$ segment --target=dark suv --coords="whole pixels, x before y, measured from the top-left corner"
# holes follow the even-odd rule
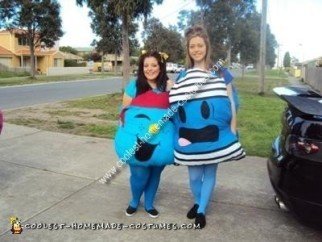
[[[275,199],[278,205],[282,208],[287,208],[294,212],[300,220],[316,225],[322,225],[322,96],[307,86],[295,86],[291,87],[283,87],[275,88],[274,92],[288,104],[282,115],[282,129],[281,133],[274,141],[272,147],[272,152],[267,164],[271,183],[276,193]]]

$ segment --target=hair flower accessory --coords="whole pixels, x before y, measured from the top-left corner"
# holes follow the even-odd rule
[[[164,52],[159,52],[159,53],[161,57],[161,60],[162,64],[164,60],[165,61],[169,58],[168,54],[167,54]]]
[[[146,50],[142,50],[141,53],[141,55],[143,55],[147,53],[147,51]]]

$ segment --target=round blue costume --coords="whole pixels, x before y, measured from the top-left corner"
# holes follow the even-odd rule
[[[115,138],[115,146],[116,152],[122,161],[126,162],[132,165],[141,166],[159,166],[172,164],[174,159],[173,154],[173,138],[174,128],[173,124],[165,119],[168,111],[169,103],[169,97],[167,92],[158,93],[150,90],[134,98],[129,106],[122,111],[122,123],[118,128]]]
[[[231,120],[232,116],[231,103],[227,93],[227,86],[232,80],[232,76],[219,78],[214,72],[210,73],[204,71],[196,68],[187,70],[185,74],[180,76],[170,92],[170,102],[172,110],[177,109],[177,113],[174,117],[175,130],[174,143],[175,162],[183,165],[187,165],[189,169],[189,177],[191,190],[194,196],[195,203],[194,207],[197,206],[197,213],[205,214],[206,209],[216,183],[216,176],[218,163],[233,160],[237,160],[244,157],[245,153],[240,144],[237,137],[231,130]],[[233,98],[238,101],[237,91]],[[236,110],[240,103],[237,102]]]
[[[178,111],[174,118],[174,123],[177,131],[174,138],[175,158],[175,162],[184,165],[199,165],[217,163],[232,160],[237,160],[244,157],[245,153],[240,144],[236,135],[231,130],[230,124],[232,116],[231,105],[227,92],[226,84],[223,78],[218,77],[212,73],[208,73],[199,69],[189,69],[183,78],[179,79],[170,92],[170,103],[172,108],[177,108]]]
[[[121,115],[122,122],[117,131],[115,138],[115,150],[119,157],[123,162],[127,162],[130,166],[131,174],[130,181],[132,193],[132,199],[130,203],[130,207],[137,208],[139,204],[141,195],[145,192],[145,210],[153,209],[153,202],[159,184],[161,173],[165,166],[169,164],[173,164],[174,159],[173,150],[173,139],[174,127],[172,122],[168,122],[167,114],[169,106],[169,96],[167,92],[161,92],[157,90],[151,90],[136,96],[136,90],[135,81],[130,82],[125,91],[127,95],[133,98],[131,104],[123,109]]]

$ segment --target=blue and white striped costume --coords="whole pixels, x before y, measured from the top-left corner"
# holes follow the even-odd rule
[[[232,116],[231,105],[227,92],[227,88],[223,78],[218,77],[212,73],[206,72],[200,69],[189,69],[184,77],[180,78],[170,91],[170,102],[172,110],[177,110],[176,114],[173,119],[176,130],[174,138],[174,148],[175,162],[184,165],[197,165],[210,164],[234,160],[238,160],[244,157],[245,153],[239,142],[237,137],[231,130],[230,124]]]

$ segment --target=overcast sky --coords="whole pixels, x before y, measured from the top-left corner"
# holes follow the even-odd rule
[[[267,22],[271,26],[271,30],[280,46],[280,60],[282,60],[286,51],[289,51],[291,55],[296,57],[300,60],[306,60],[322,56],[322,33],[321,29],[322,17],[322,0],[268,0],[268,6]],[[69,45],[75,47],[88,47],[95,37],[92,32],[90,25],[91,20],[88,16],[88,9],[85,7],[82,8],[75,5],[76,0],[59,0],[61,7],[61,12],[63,23],[63,29],[65,34],[60,41],[60,46]],[[170,24],[177,24],[177,14],[182,10],[196,9],[195,0],[164,0],[162,5],[155,5],[152,15],[160,20],[166,27]],[[257,8],[260,13],[262,0],[257,0]]]

